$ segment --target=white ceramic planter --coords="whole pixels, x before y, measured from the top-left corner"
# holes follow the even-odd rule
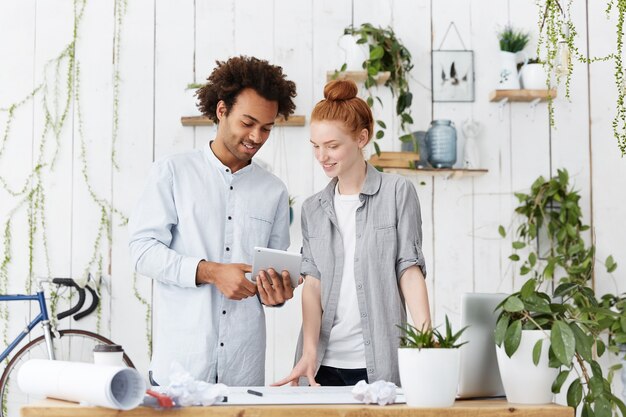
[[[542,64],[527,64],[522,67],[520,72],[521,76],[521,81],[523,89],[528,89],[537,90],[546,89],[546,73],[544,69]]]
[[[509,359],[504,350],[504,344],[500,347],[496,347],[498,363],[503,384],[508,402],[523,404],[545,404],[553,402],[553,395],[551,391],[551,386],[557,375],[558,369],[548,367],[548,352],[550,344],[550,331],[524,330],[518,350]],[[532,357],[533,348],[539,339],[544,339],[539,363],[535,367]]]
[[[517,70],[516,55],[517,54],[505,51],[500,51],[500,65],[499,80],[497,89],[520,89],[519,74]]]
[[[459,349],[428,349],[400,348],[398,349],[400,379],[408,407],[449,407],[453,405],[456,397],[458,384],[460,360]]]

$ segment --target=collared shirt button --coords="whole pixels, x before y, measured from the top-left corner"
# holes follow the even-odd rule
[[[367,339],[364,343],[366,344],[364,345],[369,345],[370,343],[369,339],[368,341]]]
[[[233,190],[233,186],[230,186],[230,190]]]
[[[222,343],[221,341],[220,346],[223,347],[224,345],[223,341]]]
[[[230,248],[228,247],[226,247],[226,251],[230,251]]]
[[[358,289],[362,289],[362,284],[359,283],[357,286]]]
[[[226,172],[230,172],[230,169],[226,168]]]
[[[228,216],[228,220],[232,220],[232,216]]]
[[[364,317],[362,318],[367,317],[367,314],[365,313],[361,313],[361,317]]]
[[[226,310],[223,310],[222,313],[224,316],[226,314]]]
[[[374,373],[374,368],[369,368],[368,371],[368,373]]]
[[[360,238],[361,236],[360,232],[359,234],[358,232],[356,235],[356,238]]]

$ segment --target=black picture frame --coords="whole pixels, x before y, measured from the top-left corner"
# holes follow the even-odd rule
[[[433,50],[431,54],[432,86],[432,102],[475,102],[474,54],[472,50]]]

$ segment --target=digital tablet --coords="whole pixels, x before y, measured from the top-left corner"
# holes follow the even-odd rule
[[[286,270],[290,273],[291,284],[293,288],[297,288],[300,276],[301,260],[301,254],[299,253],[289,252],[281,250],[258,247],[254,248],[253,268],[251,278],[255,280],[260,271],[267,270],[271,268],[275,270],[280,277],[282,270]]]

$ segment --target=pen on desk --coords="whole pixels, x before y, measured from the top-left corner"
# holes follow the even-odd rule
[[[261,392],[249,389],[248,388],[247,393],[261,397],[263,396],[263,393]]]

